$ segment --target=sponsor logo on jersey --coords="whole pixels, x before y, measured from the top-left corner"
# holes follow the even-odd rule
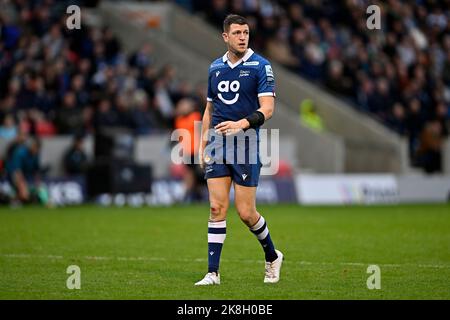
[[[250,71],[248,70],[241,70],[239,75],[239,79],[241,77],[245,77],[250,75]]]
[[[237,93],[239,91],[240,85],[239,81],[235,80],[230,83],[230,81],[220,81],[218,85],[218,89],[220,93],[218,95],[219,99],[224,103],[228,105],[230,105],[236,103],[239,97],[239,93]],[[236,93],[233,99],[229,100],[224,98],[221,93],[226,93],[231,92],[229,91]]]
[[[274,77],[272,69],[270,65],[266,65],[265,68],[266,72],[266,76],[269,77]]]
[[[245,62],[244,61],[243,66],[255,66],[259,65],[259,61],[251,61],[249,62]]]
[[[270,65],[266,65],[265,68],[267,80],[267,82],[271,82],[274,81],[274,77],[272,69]]]
[[[219,63],[220,64],[212,64],[210,67],[210,69],[217,67],[221,67],[223,65]]]

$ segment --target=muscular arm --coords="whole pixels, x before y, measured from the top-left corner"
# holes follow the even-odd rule
[[[256,111],[259,111],[263,113],[265,117],[265,121],[269,120],[272,116],[274,111],[275,105],[275,98],[272,96],[262,96],[258,98],[260,106],[260,108]],[[248,128],[248,121],[244,119],[246,122]]]
[[[219,124],[214,128],[220,133],[225,134],[234,134],[236,130],[247,129],[250,125],[248,121],[245,118],[235,122],[231,121],[226,121]],[[262,96],[258,98],[260,106],[261,107],[257,110],[264,114],[265,121],[269,120],[272,116],[274,111],[275,105],[275,98],[272,96]],[[230,133],[227,132],[228,129],[232,129]]]

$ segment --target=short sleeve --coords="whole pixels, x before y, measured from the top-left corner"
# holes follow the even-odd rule
[[[263,96],[271,96],[275,97],[276,96],[275,91],[275,80],[272,68],[270,64],[265,64],[260,68],[259,72],[258,87],[258,97]]]

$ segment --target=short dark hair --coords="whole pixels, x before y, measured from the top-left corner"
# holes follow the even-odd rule
[[[228,32],[230,28],[231,24],[236,24],[243,25],[247,24],[248,25],[247,19],[239,15],[233,14],[229,14],[225,19],[223,23],[223,30],[224,32]]]

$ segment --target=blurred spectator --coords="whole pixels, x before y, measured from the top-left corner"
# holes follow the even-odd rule
[[[80,175],[85,173],[87,169],[88,163],[88,158],[83,148],[84,138],[82,135],[76,135],[73,140],[72,144],[66,152],[64,153],[63,164],[66,175]]]
[[[348,77],[344,76],[344,67],[341,61],[337,60],[329,61],[328,66],[326,77],[325,84],[327,88],[338,94],[343,95],[349,95],[352,89],[352,85],[351,81]]]
[[[390,111],[387,117],[387,123],[390,128],[399,134],[403,136],[407,134],[406,122],[405,124],[406,115],[404,106],[400,103],[395,103],[391,110]]]
[[[420,136],[419,143],[416,156],[417,162],[420,166],[424,168],[427,173],[431,173],[440,172],[442,169],[442,156],[443,132],[441,124],[438,120],[433,120],[426,123],[423,131]]]
[[[219,28],[222,28],[222,24],[226,16],[228,15],[229,11],[228,1],[226,0],[212,0],[211,2],[210,0],[210,5],[206,8],[206,12],[207,18],[209,22],[215,25]]]
[[[416,154],[419,142],[419,137],[424,125],[426,118],[420,100],[414,99],[409,102],[408,107],[408,114],[406,120],[406,127],[408,132],[409,144],[409,150],[411,159],[414,159],[415,154]]]
[[[393,105],[393,101],[388,82],[385,78],[379,78],[376,83],[375,87],[375,93],[369,105],[369,111],[371,112],[381,120],[385,120],[387,118],[387,114],[392,106]]]
[[[186,98],[181,100],[176,104],[175,117],[175,129],[187,130],[184,132],[189,134],[189,136],[183,135],[181,138],[181,144],[183,153],[188,170],[186,170],[184,177],[184,181],[186,192],[185,201],[190,202],[203,201],[203,193],[202,182],[204,181],[203,176],[203,171],[198,164],[194,164],[198,158],[198,150],[200,138],[199,135],[199,126],[195,122],[201,122],[201,114],[196,109],[194,99]]]
[[[141,90],[136,91],[133,97],[133,103],[132,120],[135,126],[135,133],[139,135],[143,135],[150,134],[154,129],[158,127],[157,122],[157,116],[150,108],[150,104],[149,100],[145,91],[141,89]]]
[[[12,114],[6,114],[3,118],[3,119],[0,118],[1,123],[0,124],[0,139],[9,140],[13,140],[17,135],[17,129],[14,118]]]
[[[21,34],[21,30],[17,26],[12,23],[8,15],[6,14],[1,13],[0,18],[0,34],[2,42],[4,42],[5,48],[6,49],[11,49],[15,47],[20,38]]]
[[[115,64],[117,61],[121,48],[119,41],[117,39],[110,28],[107,27],[103,29],[103,33],[104,39],[103,37],[105,52],[105,57],[109,64]]]
[[[41,183],[40,150],[40,141],[36,139],[33,139],[27,142],[24,135],[20,134],[14,142],[9,146],[5,162],[5,168],[7,179],[16,194],[16,200],[20,203],[30,203],[35,202],[47,205],[48,203],[48,193]]]
[[[145,43],[138,51],[131,56],[130,61],[130,66],[145,69],[153,64],[153,58],[152,56],[153,48],[150,43]]]
[[[322,119],[317,113],[314,104],[313,100],[309,99],[304,99],[300,105],[300,119],[302,124],[311,129],[317,132],[321,132],[324,131],[324,127]]]
[[[71,90],[64,95],[61,107],[56,113],[56,120],[55,118],[56,125],[60,134],[75,134],[79,133],[83,131],[83,115],[80,109],[77,105],[76,96]]]
[[[53,123],[46,119],[43,113],[35,109],[32,109],[27,114],[28,116],[27,121],[30,123],[23,121],[22,124],[28,123],[26,124],[34,129],[27,131],[31,132],[35,135],[40,137],[47,136],[51,136],[55,134],[57,130]]]
[[[361,82],[360,86],[359,86],[357,91],[358,91],[357,95],[358,107],[359,110],[365,112],[369,112],[372,107],[374,103],[375,95],[375,90],[373,82],[367,76],[363,76]]]
[[[450,109],[445,103],[441,102],[439,102],[436,107],[436,120],[440,122],[442,130],[442,133],[446,138],[449,134],[450,116]]]
[[[94,126],[96,130],[98,130],[103,127],[113,127],[118,125],[118,118],[116,113],[111,107],[111,103],[108,99],[104,98],[99,101],[99,102],[94,114]]]
[[[291,49],[288,40],[283,32],[279,31],[276,36],[269,39],[266,44],[266,52],[276,61],[294,70],[298,68],[300,63],[297,57],[296,57],[291,53]]]
[[[85,80],[84,75],[80,74],[75,74],[72,79],[71,82],[71,89],[75,96],[76,100],[76,105],[82,108],[88,105],[89,101],[89,94],[86,90]]]
[[[130,108],[131,108],[131,102],[129,97],[124,94],[121,94],[117,95],[114,102],[115,102],[115,108],[117,115],[117,126],[124,128],[129,128],[134,129],[135,125]]]
[[[166,127],[170,127],[172,122],[174,118],[174,107],[172,99],[171,99],[169,91],[166,85],[167,83],[162,79],[158,79],[155,85],[155,101],[156,105],[162,116],[164,123]]]

